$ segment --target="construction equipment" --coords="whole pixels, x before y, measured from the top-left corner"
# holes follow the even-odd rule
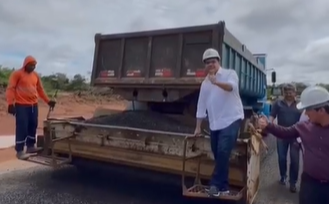
[[[76,159],[86,159],[105,162],[108,166],[117,164],[171,174],[182,175],[182,195],[190,197],[198,197],[209,198],[205,191],[206,184],[201,182],[210,178],[214,167],[209,138],[205,135],[201,137],[193,137],[196,108],[200,85],[206,75],[203,69],[202,54],[208,48],[212,47],[219,51],[224,68],[235,69],[240,79],[239,89],[245,110],[245,116],[236,147],[231,155],[229,179],[231,194],[218,197],[218,199],[236,200],[246,204],[251,204],[257,194],[259,183],[260,160],[262,140],[249,123],[255,112],[262,108],[264,102],[260,102],[266,95],[266,74],[262,64],[256,61],[251,52],[226,29],[224,21],[212,25],[108,35],[95,34],[95,49],[91,85],[95,87],[113,87],[113,92],[122,96],[127,100],[131,101],[131,106],[125,111],[98,110],[94,118],[86,119],[81,117],[75,118],[51,118],[44,122],[44,135],[38,137],[38,145],[44,147],[43,152],[36,156],[35,162],[55,167],[65,164],[75,164]],[[194,185],[188,186],[185,182],[187,177],[196,177]],[[209,125],[205,124],[203,128],[207,130]]]

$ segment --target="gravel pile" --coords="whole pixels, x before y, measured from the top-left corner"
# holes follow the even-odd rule
[[[184,133],[188,133],[193,134],[194,130],[194,127],[192,127],[180,124],[179,121],[164,115],[160,113],[148,111],[125,111],[121,113],[104,116],[97,117],[89,119],[84,122],[94,124],[111,125],[124,126],[128,127],[155,130],[173,132]]]

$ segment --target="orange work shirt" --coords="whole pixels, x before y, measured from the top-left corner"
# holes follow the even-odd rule
[[[8,105],[16,104],[29,105],[37,104],[39,96],[47,103],[49,102],[49,99],[45,93],[43,88],[42,85],[41,80],[37,73],[35,72],[27,73],[24,68],[15,71],[11,74],[8,87],[6,92],[6,96]]]

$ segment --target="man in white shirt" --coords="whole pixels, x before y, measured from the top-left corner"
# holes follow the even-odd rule
[[[239,130],[241,123],[244,118],[244,112],[242,102],[239,93],[239,79],[234,69],[225,69],[220,66],[220,57],[218,52],[214,49],[210,48],[205,51],[203,55],[203,61],[205,65],[205,69],[208,74],[204,81],[202,82],[199,95],[196,117],[197,119],[195,135],[200,135],[201,131],[201,126],[202,120],[208,116],[210,128],[210,136],[212,152],[213,152],[215,160],[215,167],[208,191],[209,195],[216,196],[229,193],[228,188],[229,160],[231,152],[235,146]]]

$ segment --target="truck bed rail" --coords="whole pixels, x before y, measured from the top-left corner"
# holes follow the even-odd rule
[[[134,128],[126,126],[119,126],[109,125],[95,124],[80,122],[68,122],[69,124],[74,125],[87,127],[98,128],[110,129],[121,130],[128,130],[140,132],[149,133],[160,134],[164,134],[174,136],[190,137],[194,137],[194,135],[192,134],[184,133],[172,132],[155,130],[151,130],[139,128]]]

